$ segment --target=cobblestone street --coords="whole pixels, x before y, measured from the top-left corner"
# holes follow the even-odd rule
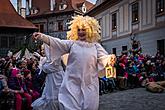
[[[100,95],[100,105],[99,110],[165,110],[165,92],[161,93],[151,93],[145,90],[145,88],[135,88],[137,89],[132,89],[121,91],[114,92],[102,95],[101,97]]]

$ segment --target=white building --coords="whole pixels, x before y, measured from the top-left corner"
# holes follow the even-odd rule
[[[157,49],[159,49],[161,53],[165,55],[165,0],[97,0],[95,8],[87,13],[87,15],[93,16],[99,20],[102,30],[102,44],[108,52],[113,53],[117,53],[115,54],[120,55],[122,51],[127,50],[131,48],[131,38],[134,37],[135,39],[140,41],[142,48],[142,52],[145,54],[155,55],[157,51]]]

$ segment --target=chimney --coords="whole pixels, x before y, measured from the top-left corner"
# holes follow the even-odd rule
[[[26,13],[24,14],[29,15],[31,10],[32,4],[32,0],[26,0]]]
[[[20,11],[22,7],[22,0],[17,0],[17,10],[20,15]]]
[[[25,18],[26,16],[26,8],[21,8],[20,11],[20,15]]]
[[[55,8],[55,0],[50,0],[50,9],[52,12]]]
[[[32,0],[29,0],[29,7],[31,10],[32,4]]]

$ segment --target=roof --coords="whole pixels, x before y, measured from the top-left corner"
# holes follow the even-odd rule
[[[85,0],[86,7],[87,5],[87,10],[88,10],[92,9],[95,5],[90,2],[86,1]]]
[[[32,8],[35,8],[39,10],[40,11],[36,14],[40,15],[38,14],[44,14],[46,12],[50,11],[50,6],[49,8],[50,2],[50,0],[42,0],[42,2],[39,0],[32,0]]]
[[[35,29],[36,29],[35,25],[33,24],[29,21],[25,19],[17,13],[15,9],[9,0],[0,0],[0,27],[9,27],[20,28]]]
[[[87,11],[91,9],[93,6],[94,8],[94,4],[92,4],[92,3],[85,0],[72,0],[72,5],[75,10],[80,10],[78,8],[80,7],[85,3],[87,10]]]
[[[82,13],[82,12],[79,7],[80,7],[81,4],[81,7],[84,2],[87,8],[87,11],[95,5],[85,0],[54,0],[55,8],[52,12],[50,9],[50,0],[43,0],[41,3],[40,0],[32,0],[32,8],[34,8],[38,9],[38,13],[29,15],[28,17],[38,16],[43,15],[60,13],[72,11],[77,11]],[[62,10],[59,10],[59,6],[62,4],[66,4],[67,5],[66,9]]]
[[[93,7],[86,13],[84,14],[87,15],[93,16],[97,15],[97,14],[102,12],[115,5],[121,1],[123,0],[106,0],[101,3],[102,4],[97,5],[97,4]]]

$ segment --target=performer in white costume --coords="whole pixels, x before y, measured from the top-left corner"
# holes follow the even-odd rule
[[[72,40],[62,40],[40,33],[34,33],[33,35],[33,39],[43,40],[42,41],[49,45],[50,49],[50,53],[51,57],[53,60],[57,60],[59,58],[64,54],[69,53],[68,60],[65,73],[59,92],[58,98],[59,102],[60,110],[98,110],[99,102],[99,90],[98,71],[103,69],[107,64],[109,64],[114,65],[112,64],[116,63],[110,60],[115,60],[115,55],[108,55],[108,54],[104,49],[97,41],[100,40],[100,27],[96,19],[93,18],[88,16],[82,17],[84,16],[77,16],[72,19],[70,27],[71,29],[67,34],[67,38]]]
[[[58,99],[58,95],[59,89],[61,85],[63,77],[64,72],[62,67],[61,64],[61,60],[60,58],[55,60],[54,61],[50,55],[50,47],[46,44],[44,44],[44,48],[46,57],[43,57],[44,60],[40,63],[42,63],[42,69],[41,67],[39,68],[43,70],[43,71],[47,73],[45,84],[45,86],[41,97],[36,100],[32,103],[33,110],[58,110],[59,106]]]

